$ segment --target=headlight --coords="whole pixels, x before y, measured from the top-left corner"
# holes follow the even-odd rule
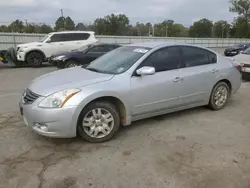
[[[52,94],[43,99],[38,106],[40,107],[47,108],[59,108],[63,107],[66,102],[73,96],[82,90],[78,89],[68,89],[66,90],[60,91]]]
[[[60,56],[53,57],[53,60],[61,60],[65,58],[65,56],[64,55],[60,55]]]
[[[29,47],[25,46],[24,47],[20,47],[18,51],[19,52],[24,52],[24,49]]]

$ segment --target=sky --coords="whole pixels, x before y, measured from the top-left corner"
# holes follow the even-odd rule
[[[60,16],[60,9],[63,9],[64,16],[69,16],[76,22],[82,22],[87,24],[92,22],[97,18],[113,13],[118,14],[120,13],[125,14],[129,17],[130,23],[135,24],[137,21],[146,23],[147,22],[156,23],[167,19],[171,19],[186,26],[190,26],[193,22],[203,18],[207,18],[213,21],[226,20],[232,22],[236,14],[229,12],[229,0],[0,0],[0,24],[18,19],[23,20],[27,20],[28,22],[45,23],[53,25],[58,17]]]

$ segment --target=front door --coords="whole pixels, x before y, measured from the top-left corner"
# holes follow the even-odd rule
[[[132,108],[132,116],[142,116],[148,113],[155,113],[160,112],[167,109],[171,109],[179,107],[181,105],[179,99],[180,94],[181,82],[179,68],[182,67],[180,59],[180,51],[179,47],[168,47],[156,51],[152,53],[149,57],[145,59],[142,63],[137,69],[138,69],[144,66],[151,66],[155,68],[156,72],[154,75],[137,76],[135,75],[131,77],[131,86],[130,101]]]

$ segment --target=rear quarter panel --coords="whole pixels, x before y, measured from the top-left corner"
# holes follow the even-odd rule
[[[231,84],[231,94],[233,94],[237,92],[240,87],[242,82],[241,78],[241,74],[235,67],[232,60],[228,58],[224,57],[220,55],[218,55],[218,61],[219,75],[219,79],[218,81],[225,79],[229,81]]]

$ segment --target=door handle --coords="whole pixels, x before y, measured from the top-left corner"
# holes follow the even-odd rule
[[[62,43],[60,43],[60,45],[65,45]]]
[[[173,79],[173,82],[179,82],[183,80],[183,78],[179,77],[177,77]]]
[[[220,71],[218,69],[214,69],[213,68],[212,73],[216,73]]]

